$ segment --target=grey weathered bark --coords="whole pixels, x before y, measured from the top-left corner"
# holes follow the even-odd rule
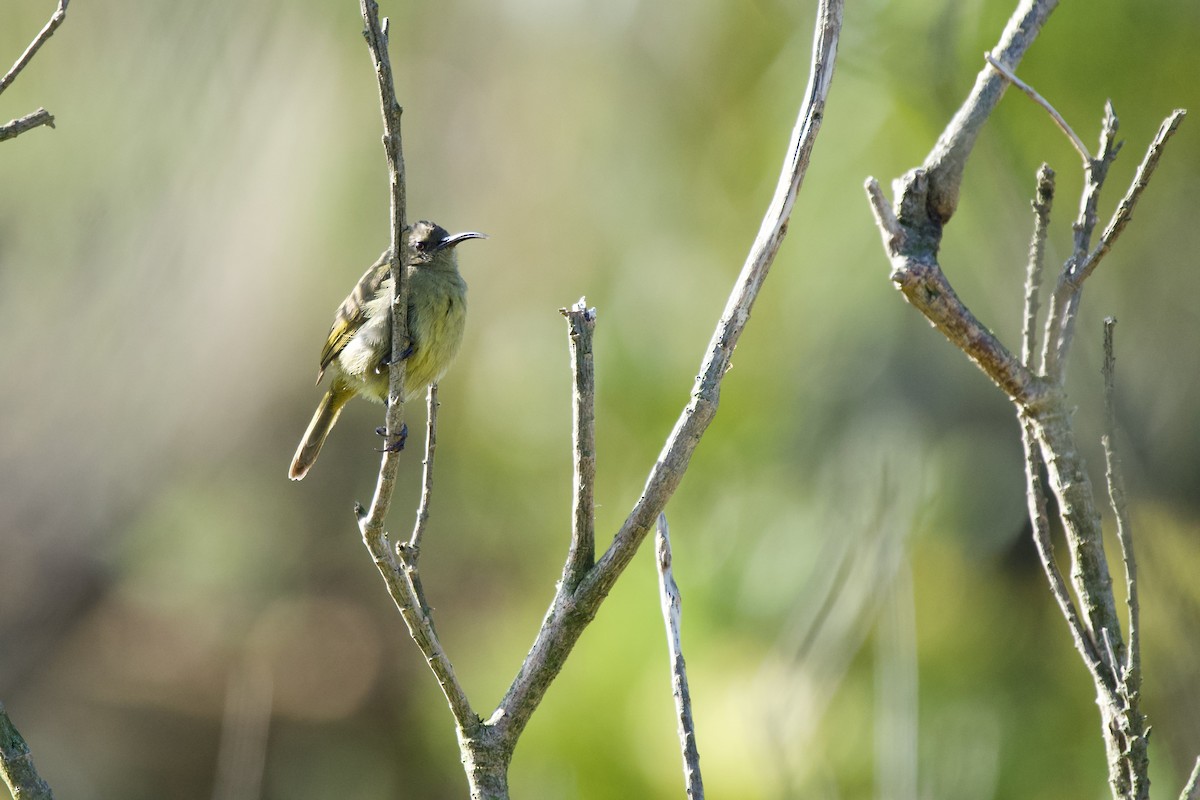
[[[707,350],[690,399],[650,473],[642,496],[602,557],[595,561],[591,488],[595,467],[593,403],[591,399],[591,339],[595,312],[580,305],[566,314],[570,323],[575,380],[575,487],[571,549],[554,597],[530,651],[501,702],[486,721],[475,714],[438,639],[420,584],[415,546],[390,547],[383,525],[395,485],[397,453],[385,451],[371,508],[356,511],[363,538],[411,634],[438,679],[453,714],[472,798],[507,798],[507,768],[520,735],[582,633],[644,539],[679,484],[698,443],[716,413],[721,383],[751,310],[785,234],[790,214],[805,174],[830,89],[842,19],[842,0],[820,0],[810,78],[774,196]],[[400,107],[395,98],[387,49],[387,22],[380,25],[375,0],[360,0],[368,45],[377,71],[392,195],[393,253],[402,254],[400,239],[404,222],[404,179],[400,137]],[[397,350],[404,339],[404,286],[398,258],[392,265],[397,295],[391,371],[392,401],[396,400],[404,363]],[[389,402],[387,432],[389,444],[402,428],[402,403]],[[431,425],[427,449],[425,498],[432,469],[434,429]]]
[[[1123,636],[1103,544],[1099,506],[1073,431],[1063,383],[1082,287],[1129,220],[1166,144],[1185,114],[1178,109],[1163,122],[1126,195],[1094,248],[1090,243],[1098,222],[1096,209],[1103,182],[1120,146],[1116,142],[1117,119],[1107,106],[1097,157],[1092,157],[1060,115],[1028,85],[1019,85],[1051,113],[1085,160],[1085,182],[1075,232],[1075,251],[1061,269],[1047,312],[1040,364],[1034,364],[1044,243],[1054,189],[1053,172],[1046,167],[1039,171],[1034,233],[1027,273],[1021,357],[1017,357],[961,302],[937,261],[943,230],[953,213],[963,172],[973,142],[998,101],[1017,64],[1057,4],[1055,0],[1024,0],[1015,12],[997,47],[987,56],[975,87],[922,166],[895,180],[896,204],[890,208],[876,180],[869,178],[866,188],[892,269],[891,278],[904,297],[985,372],[1016,405],[1023,432],[1030,514],[1036,543],[1053,594],[1070,626],[1073,640],[1095,684],[1114,798],[1148,798],[1147,725],[1139,708],[1140,674],[1136,632],[1136,574],[1119,472],[1109,485],[1121,524],[1119,530],[1132,598],[1129,646]],[[1044,469],[1056,499],[1070,552],[1072,597],[1053,557],[1040,472]]]

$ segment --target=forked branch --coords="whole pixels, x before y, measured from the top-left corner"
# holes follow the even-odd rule
[[[1072,256],[1064,265],[1049,304],[1040,365],[1034,364],[1041,278],[1054,182],[1048,166],[1039,171],[1034,231],[1026,273],[1024,324],[1019,361],[971,312],[955,292],[937,260],[944,227],[951,217],[969,147],[994,107],[999,93],[983,75],[922,166],[895,181],[897,199],[890,208],[877,181],[869,178],[866,190],[892,266],[891,278],[902,294],[994,381],[1016,405],[1022,426],[1029,508],[1037,548],[1053,594],[1096,689],[1109,768],[1109,783],[1115,798],[1143,800],[1148,796],[1147,729],[1139,706],[1140,672],[1138,667],[1136,567],[1126,517],[1118,510],[1118,527],[1131,603],[1128,648],[1122,633],[1103,545],[1099,508],[1073,432],[1063,385],[1063,368],[1071,343],[1083,283],[1127,224],[1166,143],[1184,115],[1177,110],[1163,123],[1126,196],[1096,246],[1092,248],[1100,190],[1121,145],[1116,141],[1117,119],[1110,106],[1106,107],[1098,155],[1094,158],[1049,102],[1013,74],[1019,52],[1009,44],[1030,44],[1055,3],[1021,2],[997,48],[985,57],[990,78],[1015,83],[1050,113],[1085,161],[1085,179]],[[1069,550],[1072,596],[1053,556],[1041,473],[1044,468],[1056,499]],[[1109,433],[1110,491],[1114,506],[1124,506],[1123,488]],[[1106,375],[1111,402],[1111,342],[1109,338]]]

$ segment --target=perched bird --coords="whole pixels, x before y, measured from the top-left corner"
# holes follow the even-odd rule
[[[313,417],[290,465],[289,477],[296,481],[305,477],[345,404],[356,395],[381,403],[386,402],[389,385],[389,368],[392,348],[390,306],[392,283],[388,267],[389,249],[370,267],[338,309],[320,358],[318,384],[327,370],[333,378]],[[407,268],[409,345],[405,348],[406,368],[404,391],[406,401],[445,374],[460,347],[465,326],[467,285],[458,271],[455,247],[464,240],[487,237],[477,231],[452,234],[430,221],[419,221],[411,228],[407,240],[412,260]]]

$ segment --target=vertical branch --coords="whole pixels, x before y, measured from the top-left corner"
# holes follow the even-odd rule
[[[571,543],[562,578],[562,586],[572,593],[595,560],[595,525],[594,492],[596,465],[595,420],[595,380],[592,344],[597,310],[587,308],[585,299],[581,298],[571,309],[559,310],[568,321],[572,369],[574,379],[572,417],[573,439],[573,518]]]
[[[434,629],[412,555],[404,546],[391,550],[384,525],[392,501],[404,431],[403,423],[405,359],[407,344],[407,306],[408,288],[405,272],[408,256],[403,244],[406,211],[405,176],[400,126],[402,110],[397,100],[388,51],[388,20],[381,22],[376,0],[359,0],[365,27],[364,34],[376,73],[384,130],[383,140],[389,177],[391,214],[389,260],[392,283],[392,351],[389,369],[389,391],[385,433],[387,440],[370,509],[356,508],[356,515],[363,539],[410,633],[437,678],[461,733],[477,728],[479,722]],[[422,496],[431,492],[432,470],[428,470]],[[425,523],[419,517],[413,531],[418,542]],[[432,442],[427,441],[427,460]],[[436,402],[436,395],[431,392],[431,401]]]
[[[1025,458],[1026,493],[1035,546],[1052,593],[1070,629],[1072,640],[1094,681],[1110,703],[1115,696],[1109,684],[1109,674],[1095,642],[1081,620],[1079,612],[1070,594],[1065,580],[1055,560],[1041,472],[1043,465],[1032,424],[1025,421],[1022,426],[1022,440]]]
[[[39,775],[33,763],[31,753],[27,744],[11,721],[4,706],[0,703],[0,774],[16,800],[53,800],[52,790]]]
[[[681,642],[681,598],[678,587],[673,575],[671,546],[669,536],[669,529],[665,514],[659,513],[656,529],[656,561],[658,572],[661,605],[666,628],[668,651],[671,664],[672,688],[678,721],[678,729],[683,757],[686,797],[690,800],[703,800],[704,792],[686,669]]]
[[[1039,313],[1041,283],[1049,221],[1055,190],[1055,171],[1044,163],[1038,171],[1036,196],[1032,204],[1035,218],[1034,230],[1031,239],[1025,287],[1025,302],[1021,360],[1026,369],[1032,368],[1033,354],[1036,350],[1037,342],[1036,326]]]
[[[389,176],[391,212],[391,243],[388,254],[392,283],[392,356],[389,368],[389,390],[385,432],[386,441],[376,485],[370,508],[357,514],[360,529],[366,544],[403,613],[405,591],[400,591],[399,565],[388,546],[384,523],[392,500],[399,461],[399,449],[393,446],[403,429],[403,386],[405,370],[404,351],[407,339],[407,283],[403,268],[406,255],[402,246],[405,212],[404,167],[401,153],[400,124],[401,109],[396,99],[388,51],[387,24],[381,25],[376,0],[360,0],[360,8],[365,24],[364,35],[375,68],[385,131],[383,139]]]
[[[1071,343],[1082,287],[1081,283],[1074,282],[1076,266],[1086,259],[1095,227],[1098,221],[1097,212],[1100,192],[1112,162],[1116,159],[1121,146],[1116,139],[1119,122],[1110,103],[1106,103],[1102,126],[1098,156],[1085,164],[1085,184],[1081,197],[1079,214],[1074,224],[1074,252],[1063,268],[1049,308],[1046,333],[1042,357],[1043,374],[1052,380],[1061,382],[1064,370],[1064,363]]]
[[[378,4],[373,0],[360,0],[360,8],[365,24],[364,33],[376,73],[384,129],[383,140],[388,166],[390,207],[390,238],[389,263],[392,282],[392,351],[389,370],[389,388],[386,421],[386,439],[390,454],[395,455],[402,443],[404,401],[405,353],[408,346],[408,287],[404,268],[408,258],[403,241],[406,228],[406,178],[402,147],[401,128],[402,109],[396,97],[392,68],[388,54],[389,26],[387,18],[380,23]],[[394,481],[395,457],[391,469],[381,467],[381,473],[390,472]],[[385,452],[384,462],[389,461]]]
[[[877,181],[869,178],[866,189],[892,267],[891,280],[915,308],[988,374],[1018,407],[1026,459],[1027,493],[1035,543],[1052,590],[1095,685],[1108,764],[1109,782],[1114,798],[1145,800],[1149,790],[1146,726],[1138,707],[1137,644],[1125,646],[1105,553],[1097,500],[1074,435],[1063,385],[1064,364],[1070,348],[1083,283],[1126,224],[1164,145],[1184,115],[1179,110],[1166,119],[1131,187],[1095,249],[1091,249],[1100,190],[1121,145],[1116,141],[1117,121],[1110,104],[1106,105],[1098,156],[1093,158],[1050,104],[1028,86],[1021,87],[1049,111],[1085,159],[1085,178],[1072,255],[1063,268],[1048,307],[1039,368],[1032,367],[1045,237],[1053,191],[1051,173],[1045,168],[1040,172],[1035,227],[1027,272],[1021,355],[1019,362],[959,299],[938,262],[944,227],[954,209],[965,159],[998,96],[982,73],[974,89],[921,166],[895,180],[895,210],[889,207]],[[987,58],[990,77],[1020,83],[1012,73],[1013,61],[997,51],[1022,41],[1026,48],[1055,4],[1026,2],[1021,2],[997,48]],[[1056,497],[1071,559],[1070,579],[1078,609],[1054,560],[1040,472],[1043,465]],[[1134,575],[1131,544],[1123,537],[1122,546]],[[1123,495],[1118,474],[1109,484]]]
[[[1121,719],[1120,731],[1125,753],[1123,764],[1129,797],[1141,800],[1149,799],[1148,731],[1144,714],[1140,711],[1141,669],[1139,606],[1137,568],[1132,539],[1132,530],[1125,494],[1124,478],[1116,448],[1115,396],[1115,359],[1113,337],[1116,320],[1110,316],[1104,323],[1104,361],[1103,365],[1106,429],[1103,439],[1109,499],[1116,521],[1116,531],[1125,570],[1128,616],[1128,649],[1124,664],[1114,664],[1114,677],[1119,689],[1122,702],[1118,707]]]
[[[404,546],[411,560],[415,562],[418,555],[421,542],[430,514],[434,459],[437,444],[438,390],[438,383],[431,383],[428,389],[427,403],[426,449],[423,461],[422,490],[413,530],[408,543]]]
[[[1130,691],[1135,694],[1140,692],[1140,636],[1137,567],[1133,548],[1132,531],[1125,494],[1124,478],[1115,445],[1116,428],[1114,394],[1115,390],[1115,359],[1113,337],[1116,319],[1109,317],[1104,320],[1103,361],[1106,432],[1102,440],[1105,457],[1109,498],[1116,522],[1116,530],[1125,570],[1129,618],[1128,623],[1128,654],[1125,666]]]
[[[648,476],[642,494],[604,554],[584,576],[573,593],[563,592],[561,583],[530,650],[489,724],[497,725],[504,740],[515,742],[588,623],[632,558],[681,481],[697,445],[716,414],[721,384],[752,308],[785,235],[790,214],[807,169],[824,114],[824,109],[833,75],[843,15],[843,0],[821,0],[818,7],[811,72],[774,195],[704,355],[690,398]]]

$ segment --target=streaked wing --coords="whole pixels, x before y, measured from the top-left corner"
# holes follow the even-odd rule
[[[367,302],[376,296],[382,283],[388,276],[388,253],[386,250],[374,264],[368,268],[354,288],[338,309],[326,343],[321,353],[318,383],[325,370],[344,348],[363,324]]]

